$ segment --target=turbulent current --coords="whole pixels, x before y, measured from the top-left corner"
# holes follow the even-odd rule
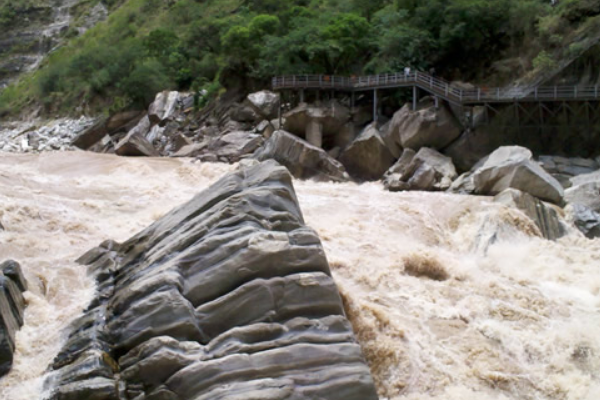
[[[489,198],[427,193],[388,193],[377,183],[360,185],[306,182],[294,183],[307,224],[318,230],[346,304],[346,308],[372,371],[382,399],[497,400],[519,399],[594,400],[600,399],[600,241],[587,240],[575,232],[555,243],[536,237],[530,221],[520,213],[490,202]],[[183,159],[128,159],[105,155],[76,152],[0,156],[0,220],[6,231],[0,231],[0,261],[13,258],[21,263],[30,285],[25,325],[18,334],[15,363],[10,374],[0,380],[0,399],[27,400],[42,399],[45,370],[66,339],[70,322],[83,311],[95,292],[94,281],[73,260],[106,239],[124,240],[211,184],[234,167],[218,164],[202,164]]]

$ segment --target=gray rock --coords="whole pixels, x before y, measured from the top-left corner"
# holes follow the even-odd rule
[[[152,126],[152,125],[148,116],[144,116],[138,123],[135,127],[128,131],[128,134],[136,134],[145,137],[147,137],[148,134]]]
[[[200,156],[203,151],[208,147],[210,141],[206,140],[199,143],[195,143],[183,146],[183,147],[172,155],[174,157],[193,157]]]
[[[468,172],[460,175],[452,184],[448,190],[449,192],[459,194],[473,194],[475,191],[475,185],[473,180],[472,173]]]
[[[303,140],[287,132],[279,130],[275,132],[265,143],[263,147],[256,152],[254,156],[257,160],[264,161],[269,159],[273,159],[285,166],[296,178],[303,179],[315,178],[320,180],[345,181],[349,180],[349,177],[341,163],[331,157],[323,150],[314,146]]]
[[[110,134],[118,132],[127,132],[133,128],[142,118],[146,117],[146,113],[138,111],[127,111],[114,114],[109,119],[107,123],[107,130]]]
[[[461,134],[459,138],[452,142],[450,145],[443,149],[444,154],[451,157],[456,167],[459,171],[464,172],[471,170],[477,162],[498,148],[494,135],[490,135],[484,128],[480,128],[473,130],[468,130]]]
[[[24,322],[25,303],[23,292],[27,290],[27,284],[21,270],[19,264],[13,261],[6,261],[0,265],[0,377],[8,373],[12,366],[15,347],[15,341],[17,332]]]
[[[561,205],[563,201],[564,191],[559,182],[551,176],[532,160],[532,153],[527,149],[516,146],[500,148],[487,157],[479,167],[473,172],[473,180],[476,194],[495,195],[509,188],[518,189],[540,199]]]
[[[160,156],[158,152],[146,138],[140,134],[134,131],[132,131],[123,138],[115,147],[116,154],[123,156],[144,156],[155,157]]]
[[[410,148],[414,150],[418,150],[423,147],[429,147],[438,150],[443,149],[460,136],[461,132],[460,126],[456,121],[451,112],[443,106],[439,108],[432,106],[413,112],[407,104],[394,115],[391,124],[391,133],[396,139],[399,145],[403,148]]]
[[[348,108],[336,101],[332,101],[322,105],[311,105],[304,103],[292,110],[284,114],[284,119],[283,130],[300,137],[305,137],[307,127],[312,122],[319,123],[322,127],[322,133],[324,137],[335,137],[351,119],[351,114]]]
[[[82,132],[73,139],[72,144],[74,146],[81,149],[86,150],[90,148],[102,139],[106,135],[108,134],[108,130],[107,126],[109,119],[108,117],[103,117],[92,126]]]
[[[99,119],[95,124],[79,133],[72,141],[71,144],[76,147],[85,150],[92,150],[92,147],[97,144],[107,135],[114,135],[123,132],[128,132],[133,129],[139,124],[142,125],[145,114],[138,111],[133,111],[127,112],[118,113],[110,117],[104,117]]]
[[[229,133],[217,139],[210,143],[207,149],[218,157],[224,157],[230,162],[237,162],[243,157],[250,155],[256,151],[264,142],[264,138],[260,135],[255,134],[251,132],[243,132],[239,131]]]
[[[274,93],[270,91],[262,91],[254,93],[247,96],[246,101],[262,118],[268,120],[275,119],[278,115],[280,98],[279,94]]]
[[[254,123],[260,120],[261,116],[257,112],[251,105],[245,104],[235,104],[229,112],[229,116],[233,122],[240,123]],[[233,127],[234,131],[235,130],[242,128],[242,127],[238,125]]]
[[[583,205],[596,212],[600,213],[600,171],[592,173],[578,176],[571,179],[572,187],[565,191],[565,200],[571,204],[578,204]]]
[[[152,124],[160,124],[162,125],[174,117],[180,94],[175,91],[165,91],[157,94],[157,95],[154,101],[150,106],[148,112],[148,116]]]
[[[288,171],[273,160],[240,168],[122,244],[108,242],[82,256],[79,261],[86,263],[99,282],[98,294],[86,313],[72,325],[72,333],[53,365],[54,372],[47,383],[53,400],[186,399],[312,400],[317,399],[376,400],[377,396],[371,376],[344,312],[340,296],[334,282],[319,238],[313,230],[305,226]]]
[[[538,161],[543,168],[560,182],[566,190],[572,186],[571,178],[581,175],[591,174],[600,168],[596,161],[591,159],[586,159],[578,157],[574,158],[569,158],[557,156],[540,156]]]
[[[384,181],[384,186],[387,190],[394,191],[412,190],[431,191],[440,191],[447,190],[457,176],[456,170],[451,159],[432,149],[427,148],[423,148],[416,153],[410,149],[405,149],[401,157],[395,165],[385,174]]]
[[[547,204],[532,196],[519,190],[510,188],[495,196],[494,201],[521,211],[533,221],[540,230],[540,235],[550,240],[555,240],[560,238],[568,233],[567,228],[561,220],[557,210],[554,205]]]
[[[573,221],[576,227],[587,237],[591,239],[600,238],[600,213],[594,211],[585,205],[579,204],[574,204],[570,206]]]
[[[394,133],[392,129],[392,121],[389,121],[383,125],[379,130],[380,135],[387,147],[390,153],[397,159],[402,155],[402,149],[399,143],[394,136]]]
[[[340,160],[350,175],[361,180],[379,180],[383,175],[394,163],[395,159],[384,142],[379,133],[375,124],[371,124],[343,151]]]

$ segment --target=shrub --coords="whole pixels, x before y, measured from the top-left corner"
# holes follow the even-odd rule
[[[533,61],[533,68],[539,71],[552,69],[556,66],[556,62],[549,53],[545,51],[541,51],[538,55]]]

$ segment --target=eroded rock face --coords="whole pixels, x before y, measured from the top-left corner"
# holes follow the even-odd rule
[[[317,233],[305,226],[288,171],[274,161],[267,161],[233,173],[124,243],[107,242],[80,258],[99,279],[99,293],[84,316],[73,324],[73,333],[52,367],[57,371],[49,383],[53,400],[89,399],[116,400],[130,399],[143,400],[237,399],[272,400],[376,400],[377,396],[369,371],[345,314]]]
[[[0,265],[0,377],[9,372],[13,362],[13,356],[15,349],[15,343],[16,333],[23,324],[24,320],[25,301],[22,294],[27,290],[27,284],[23,275],[19,264],[13,261],[6,261]]]
[[[508,146],[497,149],[478,165],[472,176],[476,193],[480,194],[495,195],[509,188],[517,189],[530,194],[537,198],[557,204],[563,204],[564,190],[558,181],[541,168],[538,164],[532,161],[532,154],[528,149],[517,146]]]
[[[346,181],[350,179],[343,166],[340,162],[329,156],[327,152],[287,132],[279,130],[273,133],[273,135],[266,141],[264,146],[255,153],[254,157],[261,161],[273,159],[286,166],[295,177],[301,179],[306,179],[313,178],[323,180],[342,181]]]

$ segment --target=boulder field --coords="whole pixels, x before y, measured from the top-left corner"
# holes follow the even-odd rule
[[[240,168],[156,222],[124,243],[106,242],[79,258],[98,279],[98,293],[82,317],[73,323],[70,337],[51,367],[54,372],[46,383],[51,400],[209,400],[221,399],[274,400],[376,400],[377,396],[372,378],[347,318],[320,241],[315,231],[305,225],[288,170],[271,160]]]
[[[407,105],[396,111],[390,119],[383,116],[373,122],[372,109],[360,105],[351,107],[348,99],[331,98],[311,103],[292,104],[271,91],[261,91],[246,96],[233,94],[196,112],[193,95],[179,92],[160,92],[146,112],[125,112],[102,118],[74,138],[71,145],[85,150],[129,156],[153,156],[192,157],[202,162],[236,163],[248,159],[263,161],[273,159],[286,166],[295,178],[335,181],[381,181],[386,189],[392,191],[444,191],[493,197],[508,191],[502,198],[507,206],[518,208],[537,222],[544,237],[556,238],[561,236],[558,219],[568,219],[588,237],[597,237],[600,229],[600,208],[595,204],[598,194],[600,159],[537,154],[524,147],[506,145],[510,138],[485,132],[485,112],[478,106],[471,111],[472,127],[464,129],[463,112],[429,97],[421,98],[415,110]],[[542,216],[535,216],[531,208],[541,200]],[[14,131],[9,148],[25,134]],[[22,148],[41,149],[24,142]]]

